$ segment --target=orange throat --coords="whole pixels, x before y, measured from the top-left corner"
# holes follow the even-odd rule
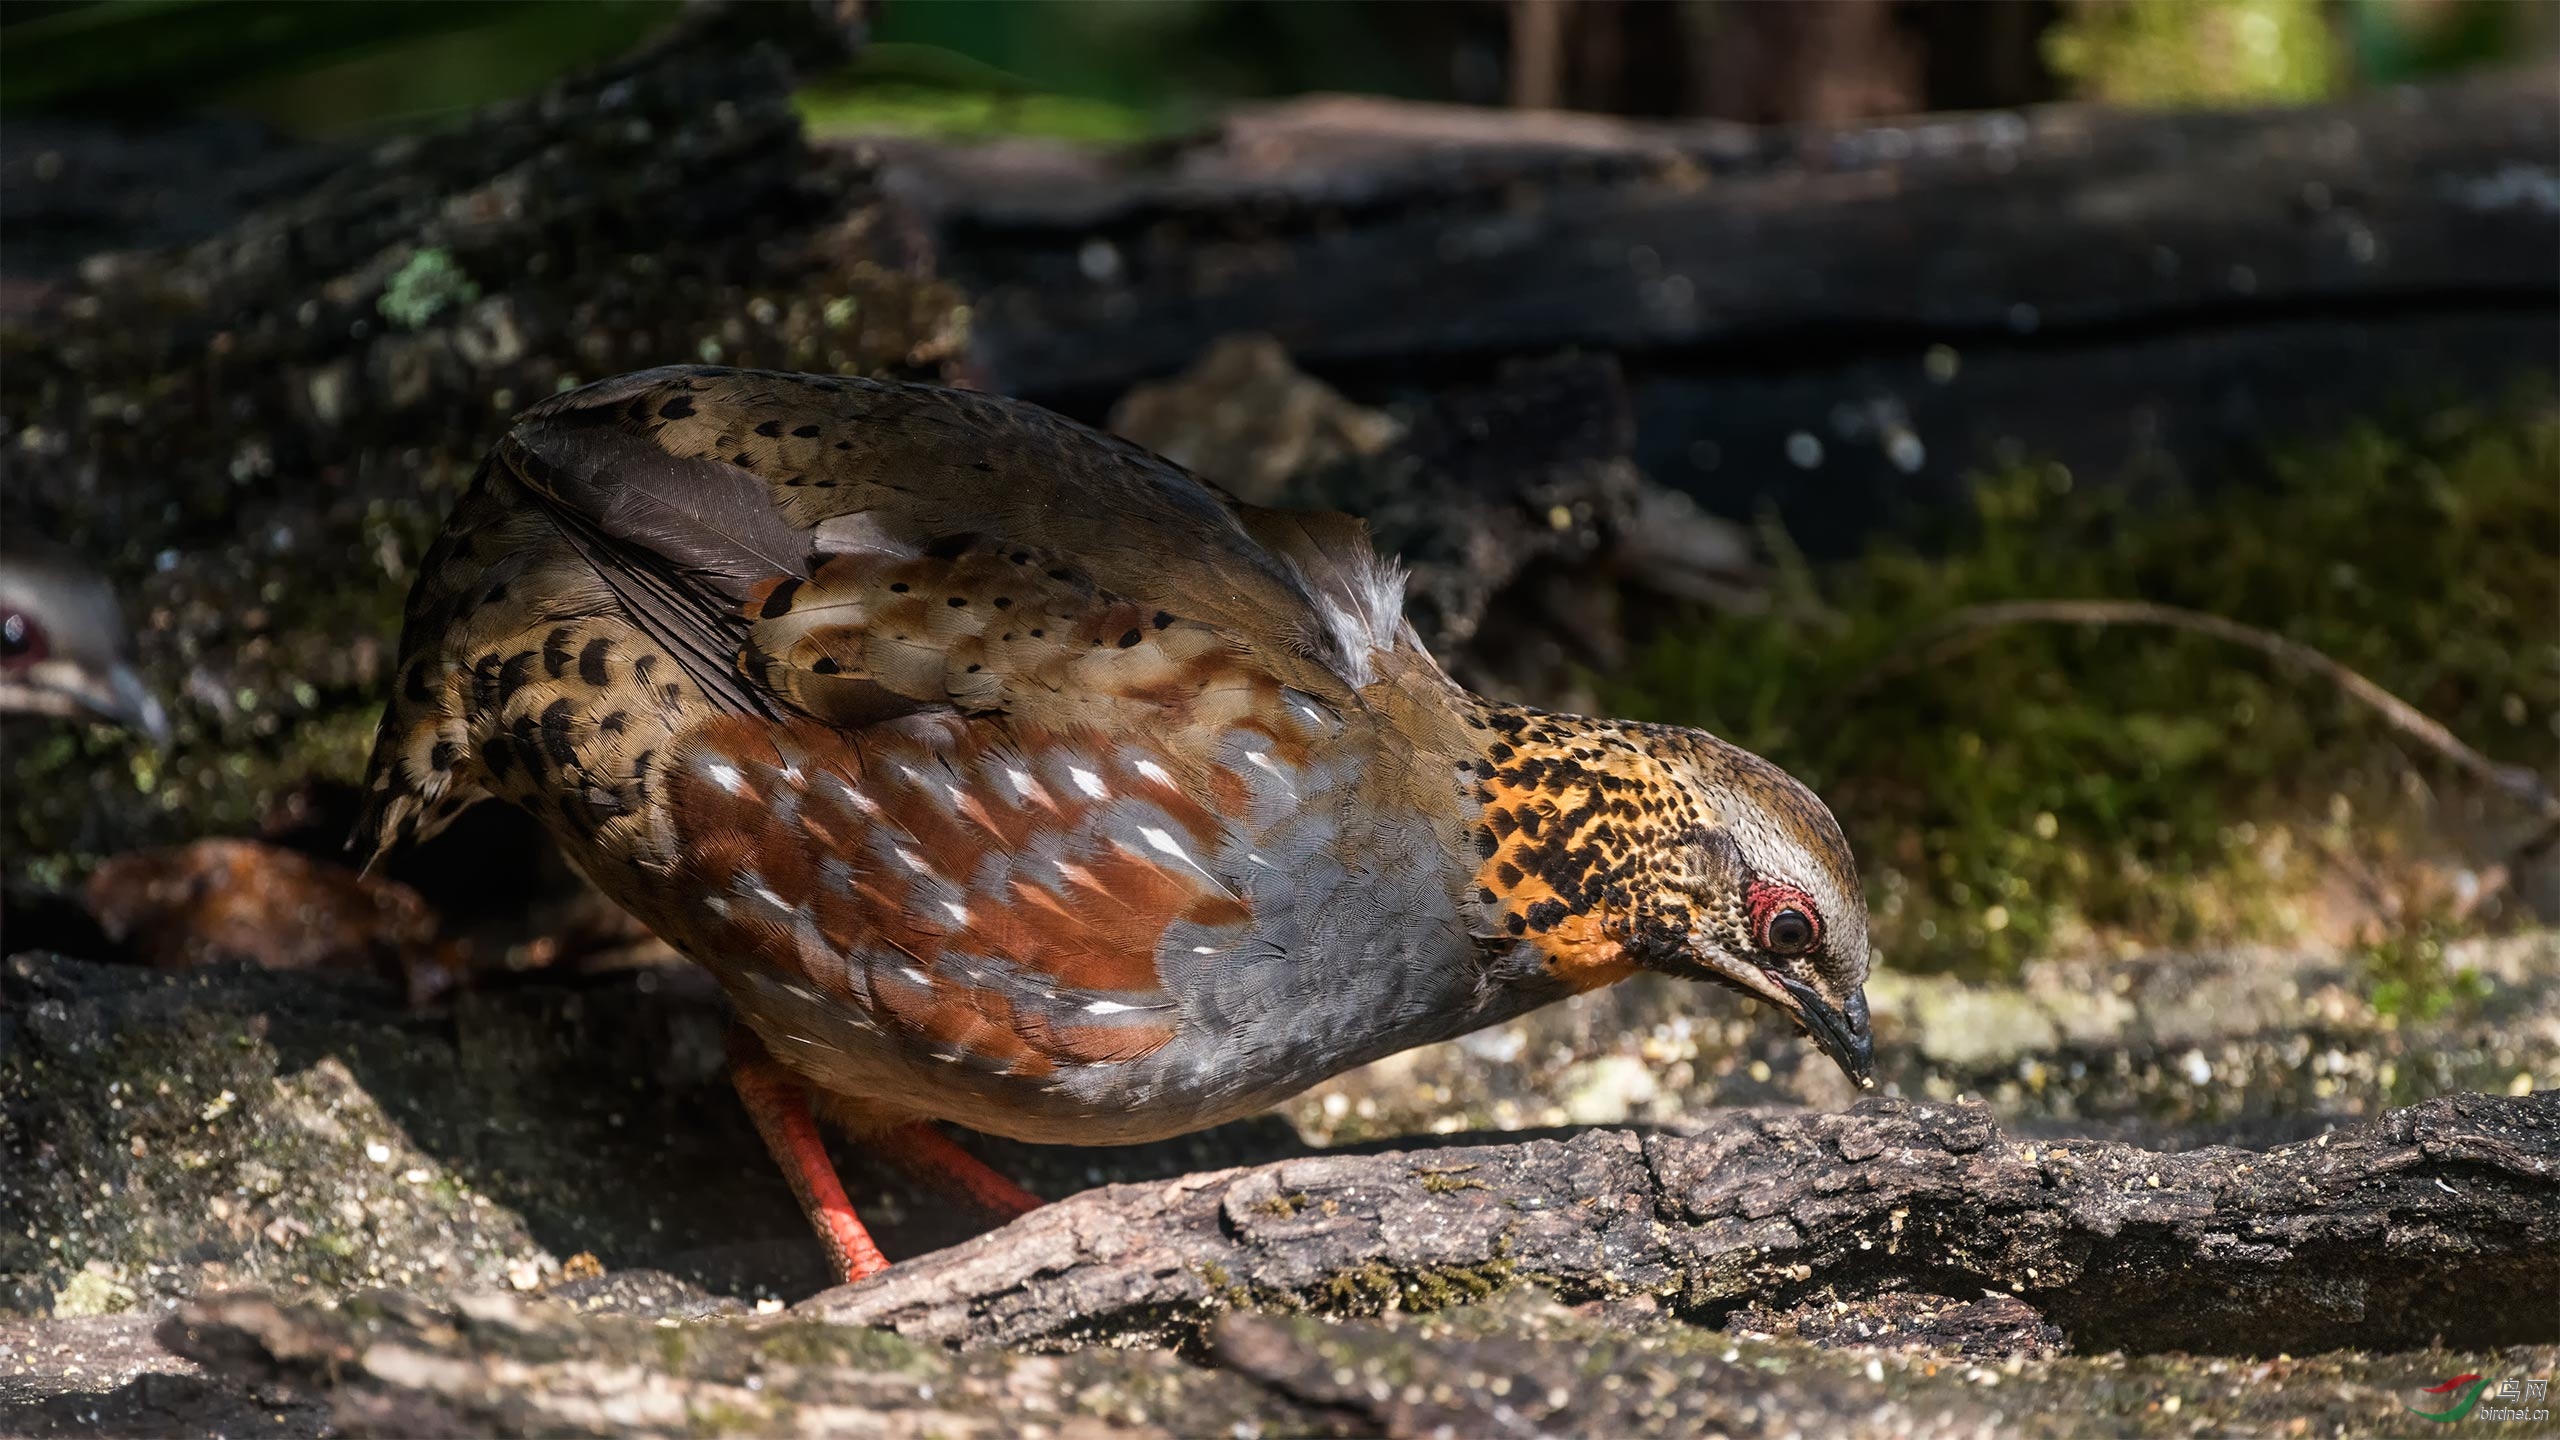
[[[1576,993],[1594,990],[1627,978],[1638,969],[1612,919],[1623,919],[1634,898],[1632,858],[1645,844],[1667,782],[1658,765],[1613,722],[1497,709],[1489,712],[1484,759],[1475,765],[1479,851],[1484,857],[1475,876],[1479,899],[1495,932],[1523,939],[1544,954],[1550,972]]]
[[[1546,955],[1549,969],[1576,994],[1604,988],[1632,976],[1639,967],[1625,957],[1622,944],[1607,934],[1600,920],[1588,915],[1570,915],[1547,932],[1526,937]]]

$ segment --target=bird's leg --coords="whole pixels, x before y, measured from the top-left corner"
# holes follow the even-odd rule
[[[918,1122],[903,1125],[878,1137],[883,1155],[915,1176],[940,1189],[962,1195],[990,1214],[1009,1221],[1044,1205],[1043,1201],[983,1162],[930,1124]]]
[[[730,1076],[736,1091],[845,1282],[857,1282],[888,1268],[888,1264],[852,1207],[824,1147],[807,1088],[770,1055],[747,1027],[733,1025],[730,1037]]]

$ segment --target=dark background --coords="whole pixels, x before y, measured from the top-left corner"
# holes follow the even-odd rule
[[[2554,36],[2552,6],[2484,0],[1842,0],[1804,6],[1729,0],[1415,0],[1314,4],[1275,0],[1153,0],[1109,6],[1037,0],[910,0],[877,8],[871,51],[851,69],[813,84],[808,108],[825,123],[1122,137],[1175,132],[1239,100],[1341,90],[1480,105],[1547,105],[1633,116],[1819,122],[2082,97],[2148,104],[2311,100],[2532,53]],[[361,135],[446,117],[620,52],[682,9],[674,0],[425,0],[349,6],[270,0],[21,0],[0,26],[0,86],[9,114],[79,112],[141,118],[203,107],[257,117],[299,137]]]

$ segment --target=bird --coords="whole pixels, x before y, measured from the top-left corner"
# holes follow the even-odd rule
[[[92,566],[58,547],[22,545],[0,554],[0,712],[87,719],[141,732],[157,744],[167,744],[170,732],[165,709],[135,668],[133,637],[111,586]]]
[[[1776,765],[1700,730],[1546,712],[1469,693],[1443,672],[1401,614],[1401,576],[1353,517],[1247,505],[1131,443],[1014,399],[921,384],[690,366],[636,372],[555,395],[519,415],[485,460],[416,574],[352,847],[378,858],[490,796],[530,811],[594,885],[715,976],[731,1003],[731,1081],[843,1278],[856,1282],[886,1267],[824,1150],[820,1118],[1003,1218],[1042,1203],[936,1128],[945,1123],[1026,1142],[1095,1145],[1163,1139],[1264,1110],[1336,1073],[1649,971],[1724,987],[1782,1010],[1858,1084],[1871,1084],[1867,918],[1849,845],[1823,801]]]

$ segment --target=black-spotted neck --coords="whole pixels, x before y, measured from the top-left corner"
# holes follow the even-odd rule
[[[1676,728],[1569,715],[1486,702],[1474,720],[1481,756],[1465,768],[1478,804],[1476,897],[1490,933],[1519,937],[1545,953],[1551,971],[1576,991],[1596,988],[1629,976],[1648,953],[1676,948],[1687,935],[1696,883],[1691,858],[1719,819],[1681,774],[1704,735]]]

